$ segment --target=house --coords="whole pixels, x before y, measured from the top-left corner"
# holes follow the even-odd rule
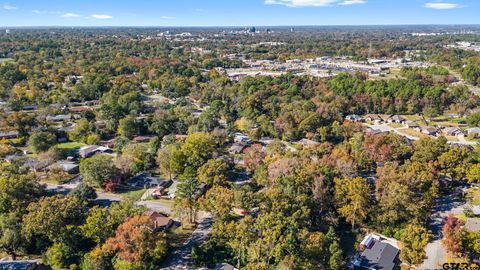
[[[424,126],[422,127],[421,128],[421,132],[424,134],[432,136],[436,136],[435,137],[439,135],[439,130],[437,128],[429,126]]]
[[[363,240],[360,245],[360,253],[355,256],[352,262],[354,269],[371,270],[392,270],[397,268],[400,263],[399,256],[400,250],[390,242],[377,235],[370,234],[366,236]]]
[[[216,267],[212,269],[216,270],[239,270],[230,264],[226,263],[219,263],[214,266]]]
[[[70,121],[72,117],[70,116],[72,115],[56,115],[54,116],[47,116],[46,119],[48,121],[57,122]]]
[[[108,147],[93,145],[89,145],[87,146],[81,147],[78,151],[80,156],[83,158],[87,158],[92,156],[98,153],[113,153],[112,149],[108,148]]]
[[[389,133],[388,131],[384,131],[377,129],[367,128],[366,133],[370,135],[375,136]]]
[[[405,127],[413,129],[416,129],[420,127],[416,122],[412,121],[405,121],[404,124]]]
[[[137,143],[142,143],[149,142],[156,136],[137,136],[133,138],[133,142],[134,141]]]
[[[359,116],[355,114],[350,114],[352,115],[348,115],[344,118],[348,121],[353,122],[361,122],[362,120],[363,119]]]
[[[158,188],[162,187],[165,188],[172,184],[172,180],[165,180],[160,177],[152,175],[152,173],[148,172],[142,172],[129,179],[129,182],[128,180],[130,186],[146,188],[150,188],[154,187]]]
[[[228,149],[229,153],[233,155],[236,154],[240,154],[245,149],[247,145],[244,143],[240,142],[236,142]]]
[[[15,130],[11,130],[13,131],[0,131],[0,139],[10,139],[17,138],[19,136],[19,132]]]
[[[466,130],[468,135],[475,138],[480,137],[480,127],[472,127],[474,128],[470,128]]]
[[[315,141],[304,138],[295,143],[298,144],[300,144],[304,146],[304,147],[308,147],[313,146],[320,144],[320,143]]]
[[[145,212],[146,217],[147,216],[153,221],[154,225],[154,229],[158,231],[163,231],[167,230],[173,226],[174,222],[174,221],[166,216],[162,214],[155,211],[149,211]]]
[[[77,107],[73,107],[69,108],[69,112],[74,113],[81,113],[81,112],[90,110],[92,109],[88,106],[81,106]]]
[[[443,129],[443,133],[447,136],[464,137],[465,134],[464,134],[462,130],[457,127],[447,127]]]
[[[103,141],[100,142],[101,145],[105,147],[112,148],[115,146],[115,138],[112,139]]]
[[[398,115],[393,115],[387,118],[387,120],[388,123],[400,123],[400,124],[404,123],[407,119],[402,116]]]
[[[250,138],[247,136],[241,133],[234,133],[234,142],[241,143],[245,143],[247,144],[251,142]]]
[[[48,170],[56,169],[60,169],[65,172],[69,174],[78,174],[79,172],[79,165],[72,161],[64,160],[63,161],[59,161],[47,167]]]
[[[370,114],[366,115],[364,119],[366,120],[364,121],[375,122],[373,123],[378,124],[382,122],[383,120],[381,116],[377,114]]]
[[[467,218],[464,229],[471,232],[476,232],[480,233],[480,218]]]

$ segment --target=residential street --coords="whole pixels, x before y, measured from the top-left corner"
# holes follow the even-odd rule
[[[382,124],[374,125],[366,124],[364,125],[372,129],[379,130],[383,132],[392,132],[398,134],[407,138],[411,140],[419,140],[419,138],[414,136],[409,135],[402,132],[402,130],[408,129],[406,127],[396,128],[392,127],[387,124]],[[478,144],[476,142],[468,141],[464,139],[462,139],[458,141],[448,141],[449,144],[456,144],[474,146]]]
[[[164,263],[161,269],[175,270],[180,269],[196,269],[192,268],[191,255],[191,250],[195,242],[199,244],[203,243],[207,238],[211,231],[211,227],[213,222],[213,217],[208,213],[199,223],[197,228],[192,234],[188,240],[184,243],[182,247],[176,250]]]
[[[41,183],[46,185],[46,189],[56,192],[56,193],[67,194],[73,189],[81,183],[81,177],[76,177],[70,182],[66,184],[56,185],[58,184],[45,183]],[[171,206],[160,202],[154,201],[137,201],[136,204],[145,206],[149,209],[163,213],[167,214],[171,214]],[[123,200],[123,197],[119,195],[111,193],[103,192],[97,190],[97,201],[102,205],[107,205],[113,202],[117,202]]]
[[[425,270],[431,270],[442,269],[441,264],[445,261],[446,251],[442,243],[442,228],[444,224],[445,218],[450,214],[455,214],[455,215],[463,213],[463,207],[466,206],[466,203],[459,200],[459,191],[456,191],[448,196],[437,199],[437,204],[435,211],[432,215],[432,219],[430,224],[430,228],[434,236],[432,240],[425,249],[426,253],[426,258],[420,268],[420,269]]]

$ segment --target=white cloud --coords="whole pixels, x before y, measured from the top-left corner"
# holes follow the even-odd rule
[[[460,7],[458,4],[454,3],[453,3],[435,2],[425,3],[424,7],[432,9],[443,10],[452,9]]]
[[[367,2],[366,0],[311,0],[265,0],[264,3],[268,5],[283,5],[289,7],[323,7],[337,5],[346,5],[363,4]]]
[[[341,1],[340,5],[353,5],[360,4],[364,4],[367,2],[364,0],[346,0],[342,2]]]
[[[208,10],[199,8],[197,8],[196,7],[195,12],[201,13],[205,13],[209,11]]]
[[[89,17],[96,19],[112,19],[113,17],[113,16],[106,14],[93,14]]]
[[[15,10],[19,9],[17,7],[7,3],[6,3],[2,5],[2,9],[7,10]]]
[[[73,18],[80,17],[80,15],[75,13],[65,13],[61,15],[61,17],[66,18]]]
[[[176,19],[176,17],[170,16],[161,16],[162,19],[173,20],[171,19]]]

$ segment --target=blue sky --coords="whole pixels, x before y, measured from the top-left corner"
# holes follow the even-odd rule
[[[405,24],[480,24],[480,0],[475,0],[312,0],[137,0],[133,1],[129,0],[10,0],[6,1],[0,0],[0,26],[213,26],[288,25],[362,25]]]

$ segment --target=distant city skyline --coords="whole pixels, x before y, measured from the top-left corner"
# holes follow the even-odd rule
[[[418,24],[480,24],[480,17],[478,13],[480,9],[480,1],[474,0],[451,0],[446,1],[428,0],[266,0],[140,0],[133,1],[119,0],[104,0],[100,1],[88,0],[11,0],[4,2],[0,1],[0,26],[6,27],[23,26],[206,26],[257,26],[308,25],[395,25]]]

